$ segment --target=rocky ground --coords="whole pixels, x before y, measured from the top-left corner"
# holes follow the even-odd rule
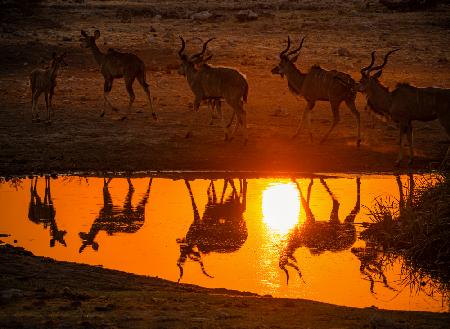
[[[0,245],[1,274],[0,279],[0,323],[2,328],[325,328],[447,328],[450,318],[448,313],[386,311],[373,308],[360,309],[344,307],[298,299],[281,299],[222,289],[207,289],[185,284],[178,284],[156,278],[139,276],[117,271],[103,269],[99,267],[56,261],[47,258],[37,257],[26,251],[6,245]]]

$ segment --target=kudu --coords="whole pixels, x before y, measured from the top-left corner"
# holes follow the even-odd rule
[[[145,221],[145,209],[149,196],[152,183],[152,177],[150,180],[147,189],[138,205],[133,208],[132,201],[133,195],[135,190],[130,179],[127,177],[128,187],[128,192],[121,208],[114,205],[109,189],[109,184],[113,178],[105,179],[104,177],[103,196],[103,206],[94,222],[91,226],[90,231],[86,233],[80,231],[79,235],[82,240],[82,245],[79,250],[80,254],[87,246],[91,245],[94,250],[97,251],[99,246],[95,239],[97,235],[100,231],[105,231],[108,235],[112,235],[115,233],[135,233],[142,227]]]
[[[224,131],[225,136],[225,140],[232,139],[240,125],[243,130],[245,144],[248,139],[246,119],[246,113],[243,106],[244,102],[247,102],[248,90],[248,83],[244,75],[235,69],[224,67],[213,67],[206,63],[211,59],[212,55],[204,59],[204,54],[207,48],[207,44],[214,39],[212,38],[206,41],[201,52],[190,56],[184,53],[185,47],[185,40],[180,36],[182,45],[178,53],[181,63],[178,73],[184,75],[194,95],[194,113],[185,138],[189,138],[192,134],[193,127],[197,119],[200,103],[204,100],[219,100],[216,104]],[[220,99],[224,99],[227,104],[234,110],[229,124],[225,125],[220,104]],[[228,130],[235,115],[237,118],[237,123],[233,132],[230,134]]]
[[[340,120],[339,108],[343,100],[351,111],[356,120],[357,128],[357,146],[360,146],[360,115],[355,105],[355,100],[357,91],[356,88],[357,85],[350,75],[334,70],[329,71],[324,69],[317,65],[312,66],[308,73],[303,73],[296,67],[295,63],[299,56],[305,38],[302,39],[298,48],[290,50],[291,41],[288,36],[288,43],[286,48],[279,54],[280,60],[279,64],[271,70],[271,74],[279,74],[283,78],[285,74],[288,81],[288,88],[294,95],[303,97],[307,103],[298,124],[297,129],[293,137],[294,138],[299,134],[305,120],[307,121],[309,137],[312,142],[311,123],[310,113],[314,108],[316,101],[326,101],[330,103],[333,116],[333,121],[331,126],[319,143],[325,142],[332,131]]]
[[[403,158],[404,135],[406,135],[409,145],[409,165],[413,160],[413,132],[412,121],[431,121],[437,119],[445,129],[449,137],[450,135],[450,89],[434,88],[435,87],[421,88],[415,87],[405,83],[398,84],[392,92],[378,80],[381,76],[384,67],[388,61],[389,55],[400,49],[396,49],[388,52],[385,56],[382,64],[374,67],[375,57],[375,50],[371,55],[371,62],[368,66],[361,69],[361,77],[358,90],[365,95],[369,104],[368,108],[377,114],[395,122],[399,128],[399,153],[395,164],[399,166]],[[444,165],[450,155],[450,145],[442,162]],[[376,71],[372,76],[371,71]]]
[[[67,234],[65,230],[59,230],[55,219],[56,211],[52,200],[50,186],[50,177],[45,176],[45,181],[44,200],[43,202],[37,191],[38,176],[34,178],[34,185],[33,183],[33,179],[31,179],[30,192],[30,200],[28,212],[28,219],[37,224],[43,224],[44,228],[49,227],[51,239],[50,240],[50,247],[54,247],[56,241],[65,246],[67,245],[63,237]]]
[[[30,75],[30,84],[32,99],[32,108],[31,110],[32,122],[40,122],[38,106],[38,100],[42,93],[44,93],[47,113],[47,123],[51,123],[51,117],[50,112],[55,113],[52,105],[52,101],[56,84],[56,79],[58,71],[61,66],[67,66],[64,60],[66,53],[65,51],[64,53],[58,56],[54,52],[48,68],[44,69],[39,68],[32,71]]]
[[[246,223],[243,217],[246,207],[246,199],[247,183],[245,179],[241,180],[239,194],[232,179],[225,179],[220,200],[218,200],[215,189],[214,182],[210,182],[207,192],[208,196],[208,200],[203,215],[200,217],[189,181],[185,180],[185,184],[188,190],[192,204],[194,219],[185,237],[177,240],[177,242],[180,246],[180,255],[177,263],[180,273],[178,283],[183,278],[183,266],[188,258],[199,263],[204,276],[213,277],[206,272],[202,259],[202,254],[208,254],[212,252],[221,253],[229,253],[234,252],[240,249],[247,239],[248,234]],[[231,186],[231,192],[226,195],[228,185]]]
[[[289,233],[285,244],[281,251],[279,262],[279,267],[285,272],[288,284],[289,282],[289,273],[286,266],[289,266],[295,269],[301,278],[303,278],[294,254],[297,249],[301,247],[307,247],[313,255],[319,255],[326,251],[339,252],[350,248],[356,242],[356,230],[353,224],[356,216],[360,210],[360,178],[356,178],[356,202],[354,207],[341,224],[339,214],[340,204],[328,186],[324,178],[319,180],[326,190],[332,201],[332,209],[330,214],[329,221],[316,221],[315,217],[309,205],[310,201],[311,191],[313,184],[313,178],[310,182],[307,193],[306,200],[297,181],[293,180],[296,185],[300,195],[301,203],[306,215],[305,223],[296,225]]]
[[[112,89],[114,79],[124,78],[127,91],[129,95],[129,102],[127,112],[121,119],[125,120],[130,113],[132,105],[135,99],[135,95],[133,89],[133,84],[136,78],[142,87],[147,97],[152,115],[153,119],[157,120],[156,112],[154,111],[151,98],[149,85],[146,81],[146,71],[144,62],[137,56],[131,53],[122,53],[110,48],[106,53],[101,52],[95,41],[100,37],[100,31],[96,30],[93,36],[88,35],[85,31],[81,30],[81,37],[82,47],[86,48],[90,48],[98,65],[100,66],[101,72],[104,78],[104,105],[100,117],[104,117],[106,105],[113,110],[118,111],[112,105],[109,98],[109,94]]]

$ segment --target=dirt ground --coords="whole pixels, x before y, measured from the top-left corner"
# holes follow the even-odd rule
[[[63,262],[57,262],[47,258],[33,256],[25,251],[5,245],[0,245],[0,262],[2,269],[0,279],[0,323],[2,328],[264,328],[383,328],[387,329],[414,328],[447,328],[450,318],[448,313],[385,311],[374,308],[357,309],[298,299],[285,299],[221,289],[207,289],[185,284],[178,284],[160,279],[129,274],[123,272],[103,269],[99,267]]]
[[[291,139],[305,101],[293,96],[288,90],[286,80],[271,74],[270,70],[278,63],[278,55],[285,45],[287,34],[295,41],[301,36],[307,36],[298,65],[303,72],[316,63],[328,69],[336,69],[349,73],[357,81],[360,77],[359,69],[370,61],[370,52],[375,49],[381,54],[397,46],[402,49],[391,57],[381,80],[392,89],[398,82],[406,81],[419,86],[450,87],[450,5],[443,5],[432,11],[409,13],[387,12],[372,1],[321,1],[249,1],[244,3],[209,1],[155,1],[150,4],[134,1],[64,1],[44,1],[44,7],[31,16],[3,13],[0,34],[0,174],[8,175],[44,172],[164,170],[223,170],[333,172],[379,172],[392,171],[398,148],[398,133],[395,127],[372,119],[364,110],[365,98],[358,93],[357,106],[361,113],[363,143],[359,150],[355,146],[355,121],[343,103],[341,110],[341,121],[326,144],[319,146],[318,141],[330,125],[332,116],[329,103],[319,102],[314,110],[312,124],[315,140],[312,144],[304,133],[295,140]],[[197,51],[201,46],[200,38],[216,37],[209,47],[214,56],[210,64],[236,67],[247,76],[250,88],[247,106],[249,134],[249,143],[244,147],[240,133],[231,143],[226,143],[218,120],[210,127],[206,106],[202,107],[203,115],[191,139],[184,138],[192,113],[193,96],[184,78],[177,73],[179,41],[178,34],[188,40],[188,52]],[[160,120],[153,122],[142,89],[135,83],[136,100],[132,115],[124,122],[120,121],[121,113],[107,112],[104,118],[99,117],[103,104],[103,79],[89,49],[80,48],[80,29],[86,29],[92,34],[96,27],[101,30],[98,46],[105,51],[110,47],[139,55],[147,65],[147,76]],[[68,50],[66,62],[70,65],[60,70],[55,100],[55,116],[52,124],[31,123],[31,97],[28,77],[33,68],[45,66],[41,62],[54,51],[60,52]],[[430,162],[442,160],[449,141],[438,122],[414,124],[416,159],[412,169],[427,169]],[[124,112],[129,100],[122,80],[116,80],[111,94],[115,105]],[[257,21],[237,22],[236,13],[241,9],[251,9],[259,15]],[[192,14],[208,10],[213,16],[205,21],[191,19]],[[45,118],[43,96],[41,102],[41,118]]]

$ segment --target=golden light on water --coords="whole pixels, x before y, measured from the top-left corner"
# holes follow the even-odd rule
[[[300,211],[299,193],[296,187],[293,183],[277,183],[268,186],[263,192],[262,201],[263,221],[269,229],[275,233],[283,234],[287,232],[298,223]]]

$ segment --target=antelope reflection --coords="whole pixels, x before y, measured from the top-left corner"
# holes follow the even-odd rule
[[[204,275],[208,277],[213,277],[206,272],[202,259],[202,254],[208,254],[212,252],[223,253],[230,253],[239,250],[246,240],[248,235],[247,228],[243,215],[246,209],[246,199],[247,183],[245,179],[239,179],[239,194],[232,179],[224,179],[224,183],[220,201],[217,197],[214,182],[215,181],[211,180],[207,190],[208,200],[202,218],[200,216],[189,181],[185,179],[185,184],[189,193],[192,205],[194,219],[185,237],[176,240],[180,247],[180,255],[176,265],[179,267],[180,274],[178,282],[182,279],[183,273],[183,266],[188,258],[193,261],[198,262]],[[227,196],[227,190],[230,185],[230,191]]]
[[[66,246],[64,238],[67,232],[64,230],[59,230],[55,220],[56,210],[55,210],[51,195],[50,182],[50,177],[46,176],[45,179],[44,202],[41,198],[37,191],[37,187],[38,177],[32,178],[30,186],[30,200],[28,212],[28,216],[29,220],[37,224],[42,224],[45,229],[49,226],[51,239],[50,240],[50,247],[54,247],[56,242]]]
[[[149,196],[152,183],[152,179],[151,177],[146,191],[141,200],[136,207],[133,207],[132,202],[133,195],[135,190],[131,181],[130,178],[127,178],[128,186],[128,192],[126,196],[122,207],[114,206],[111,195],[109,191],[109,184],[113,178],[105,179],[104,177],[103,196],[103,206],[100,210],[99,214],[92,225],[89,232],[85,233],[80,231],[79,235],[82,240],[82,244],[79,250],[80,254],[87,246],[91,246],[96,251],[98,250],[99,246],[95,239],[97,235],[100,231],[105,231],[108,235],[112,235],[115,233],[135,233],[143,226],[145,219],[145,209]]]
[[[294,254],[297,249],[301,247],[307,247],[312,255],[319,255],[326,251],[339,252],[350,248],[356,242],[356,230],[354,224],[354,220],[360,209],[360,177],[356,178],[356,202],[354,207],[341,224],[339,217],[339,212],[340,204],[324,179],[319,180],[324,187],[332,201],[332,209],[328,221],[316,221],[315,217],[310,207],[310,201],[311,191],[314,182],[312,178],[307,189],[307,195],[305,199],[299,184],[296,180],[292,180],[296,185],[299,192],[301,204],[306,214],[306,219],[304,223],[297,225],[289,232],[284,246],[281,251],[279,262],[279,267],[285,272],[286,276],[287,284],[289,283],[289,273],[286,266],[294,268],[302,280],[302,275]]]
[[[394,291],[397,291],[390,286],[384,273],[387,266],[391,264],[395,257],[390,253],[385,251],[390,247],[385,242],[379,239],[380,232],[390,231],[395,224],[390,218],[390,216],[383,216],[383,220],[369,224],[365,230],[360,234],[360,238],[366,241],[365,247],[352,248],[351,252],[358,258],[361,263],[360,268],[360,272],[363,277],[370,282],[370,292],[375,295],[374,287],[376,282],[381,282],[387,288]],[[400,176],[396,174],[396,181],[399,192],[398,204],[400,217],[408,211],[412,205],[414,194],[415,182],[412,174],[408,174],[408,185],[405,196],[404,188]],[[371,241],[372,240],[377,240],[377,242]],[[374,239],[375,235],[378,239]],[[382,228],[380,231],[380,225]]]

